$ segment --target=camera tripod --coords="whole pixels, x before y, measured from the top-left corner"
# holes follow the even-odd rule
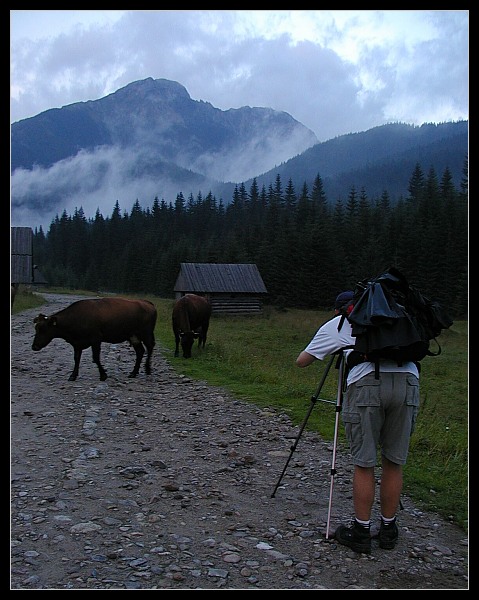
[[[341,411],[346,371],[345,362],[342,349],[337,352],[332,355],[324,371],[318,387],[315,393],[311,398],[311,404],[297,436],[290,450],[290,454],[278,481],[271,496],[273,498],[279,486],[288,466],[294,452],[298,444],[307,422],[318,399],[323,402],[335,404],[335,421],[334,438],[331,470],[330,491],[326,535],[326,539],[329,539],[329,532],[333,492],[334,488],[334,477],[336,473],[335,465],[336,457],[337,440],[339,423],[339,416]],[[337,358],[336,368],[338,368],[338,382],[336,402],[329,400],[319,398],[319,395],[335,358]]]

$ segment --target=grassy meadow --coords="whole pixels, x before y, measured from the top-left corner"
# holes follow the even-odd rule
[[[307,344],[319,326],[332,315],[327,312],[290,309],[281,311],[266,305],[262,315],[239,316],[213,315],[205,349],[200,351],[195,341],[192,359],[175,358],[171,318],[173,300],[150,297],[159,310],[156,331],[157,348],[179,373],[227,389],[236,396],[254,404],[287,414],[296,425],[303,423],[329,360],[319,361],[302,370],[295,365],[295,358]],[[435,512],[468,530],[468,321],[457,321],[437,339],[443,349],[439,357],[425,357],[421,367],[421,405],[416,429],[411,439],[408,463],[404,469],[404,492],[425,510]],[[337,370],[331,367],[305,428],[317,431],[326,441],[334,438],[335,408],[337,389]],[[20,288],[12,313],[43,304],[42,297]],[[342,424],[338,436],[338,445],[346,445]],[[68,293],[63,290],[44,290],[61,293]],[[301,453],[300,441],[295,452]]]

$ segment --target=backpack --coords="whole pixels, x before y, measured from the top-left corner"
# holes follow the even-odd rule
[[[365,361],[375,362],[376,378],[379,378],[379,359],[389,359],[397,361],[398,366],[410,361],[415,362],[420,369],[419,361],[428,356],[438,356],[442,351],[437,339],[443,329],[448,328],[454,323],[437,301],[428,298],[407,282],[405,278],[396,268],[392,267],[375,278],[358,283],[352,301],[341,309],[342,318],[339,327],[340,328],[346,317],[352,326],[352,336],[356,338],[354,349],[348,356],[348,368]],[[436,350],[431,350],[430,345],[434,339]]]

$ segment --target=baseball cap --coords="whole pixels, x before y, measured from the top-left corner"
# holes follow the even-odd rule
[[[353,299],[354,292],[350,290],[346,291],[344,291],[339,294],[336,298],[334,306],[335,310],[339,309]]]

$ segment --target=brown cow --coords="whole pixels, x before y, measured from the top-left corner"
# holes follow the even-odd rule
[[[133,370],[129,375],[130,379],[137,376],[146,347],[147,355],[145,366],[146,375],[151,373],[151,359],[155,342],[154,332],[157,316],[157,310],[153,303],[146,300],[118,298],[81,299],[50,316],[40,315],[34,319],[35,335],[31,350],[38,351],[45,347],[55,338],[60,338],[71,344],[74,350],[74,368],[69,378],[70,381],[75,381],[78,375],[82,351],[91,346],[93,361],[98,367],[101,381],[107,380],[107,374],[100,362],[101,343],[120,343],[128,341],[136,352],[136,360]]]
[[[172,323],[175,340],[175,357],[179,357],[179,344],[181,343],[184,358],[190,358],[192,353],[192,348],[195,338],[198,338],[198,347],[202,346],[204,349],[206,341],[212,309],[211,305],[207,298],[194,294],[187,294],[175,302],[172,314]]]

